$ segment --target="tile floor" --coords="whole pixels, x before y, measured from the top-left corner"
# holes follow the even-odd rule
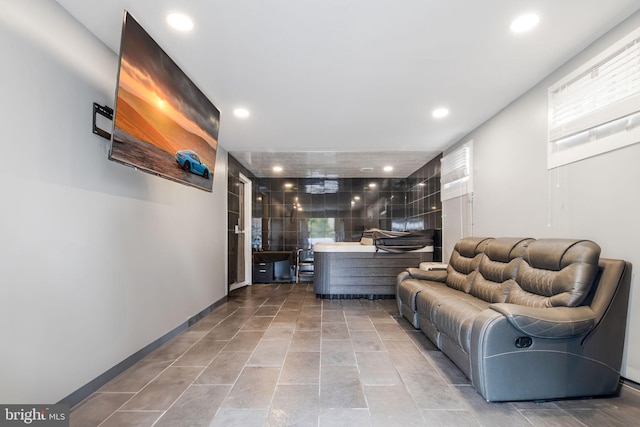
[[[547,402],[487,403],[473,389],[464,375],[418,331],[397,315],[396,300],[318,300],[309,284],[255,285],[233,291],[225,304],[149,355],[71,410],[70,423],[73,427],[180,426],[331,426],[404,426],[506,426],[623,426],[640,425],[640,392],[625,386],[620,397]]]

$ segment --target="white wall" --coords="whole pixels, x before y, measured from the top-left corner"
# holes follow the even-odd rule
[[[1,81],[0,112],[0,193],[2,200],[0,215],[0,403],[55,403],[226,295],[226,152],[219,148],[215,170],[213,194],[130,169],[107,159],[108,141],[92,134],[92,102],[113,106],[118,57],[53,1],[44,0],[1,1],[0,23]]]
[[[474,179],[473,234],[477,236],[512,236],[584,238],[593,240],[602,246],[602,257],[625,259],[633,263],[636,270],[640,268],[640,227],[637,213],[640,209],[640,193],[638,189],[640,181],[640,143],[550,171],[546,170],[547,101],[547,87],[640,25],[640,13],[636,13],[624,22],[518,99],[493,118],[460,140],[456,145],[474,139]],[[633,273],[623,376],[638,382],[640,378],[640,284]]]

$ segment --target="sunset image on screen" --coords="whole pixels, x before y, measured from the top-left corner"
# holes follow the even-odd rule
[[[215,164],[220,112],[132,17],[126,13],[122,42],[111,158],[162,176],[184,182],[211,191],[213,173]]]

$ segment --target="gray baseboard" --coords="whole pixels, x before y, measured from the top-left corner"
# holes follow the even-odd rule
[[[91,394],[132,366],[146,356],[185,330],[210,313],[216,308],[223,304],[227,301],[227,296],[225,296],[165,334],[108,370],[91,381],[70,394],[56,403],[69,405],[71,408],[88,398]]]

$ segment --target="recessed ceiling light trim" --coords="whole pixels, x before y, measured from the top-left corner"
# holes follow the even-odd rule
[[[239,107],[235,109],[234,109],[233,113],[237,118],[241,118],[242,119],[247,118],[250,116],[250,112],[248,109],[240,107]]]
[[[173,28],[180,31],[186,32],[192,30],[194,26],[193,20],[185,14],[179,13],[169,13],[166,18],[167,23]]]
[[[435,118],[440,119],[448,116],[449,114],[449,110],[445,107],[439,107],[435,109],[434,109],[432,113],[432,116]]]
[[[511,23],[510,28],[512,32],[517,33],[523,33],[529,31],[535,27],[536,27],[540,20],[539,15],[535,13],[526,13],[514,19]]]

